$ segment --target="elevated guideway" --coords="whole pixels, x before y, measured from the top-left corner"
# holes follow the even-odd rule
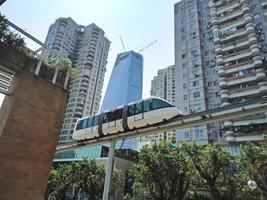
[[[81,143],[74,142],[63,145],[57,146],[57,152],[69,150],[90,145],[102,144],[120,140],[142,136],[160,133],[168,131],[193,127],[213,122],[238,119],[258,114],[267,113],[267,97],[261,99],[239,103],[227,106],[205,111],[191,114],[183,116],[176,117],[161,123],[147,127],[140,128],[135,130],[131,130],[123,133],[114,134],[92,139]]]

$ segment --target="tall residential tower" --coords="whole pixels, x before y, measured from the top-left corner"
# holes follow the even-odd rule
[[[241,0],[223,1],[210,0],[209,3],[212,28],[214,34],[213,41],[215,46],[214,50],[216,55],[216,63],[218,70],[221,99],[222,99],[222,106],[260,98],[267,95],[266,60],[267,62],[267,42],[266,38],[267,30],[267,23],[266,19],[267,13],[267,1],[263,0]],[[266,140],[263,133],[266,133],[266,113],[261,115],[253,116],[245,119],[233,121],[228,121],[224,122],[224,127],[226,140],[234,145],[241,142],[250,141],[260,142]]]
[[[79,74],[79,78],[71,80],[69,91],[69,96],[63,124],[59,139],[59,144],[71,141],[75,123],[79,118],[93,114],[99,110],[99,104],[101,99],[101,95],[106,67],[107,60],[110,43],[106,37],[104,31],[93,23],[87,26],[78,25],[70,18],[58,18],[55,23],[50,26],[46,39],[45,44],[49,46],[49,47],[58,51],[72,61],[72,66],[76,69]],[[54,55],[44,51],[41,56],[49,59],[53,59]]]
[[[221,103],[220,96],[220,91],[216,66],[216,56],[214,52],[213,32],[211,23],[209,7],[208,6],[208,0],[203,0],[199,1],[195,0],[183,0],[175,4],[174,8],[175,20],[175,55],[176,77],[179,82],[177,82],[176,93],[176,104],[183,112],[185,114],[202,111],[219,107]],[[217,140],[220,135],[218,124],[210,124],[177,131],[177,141],[184,140],[190,142],[194,141],[198,144],[206,144],[213,140]]]
[[[266,63],[267,59],[267,42],[266,40],[267,28],[266,18],[267,14],[267,2],[262,0],[183,0],[175,4],[175,64],[177,69],[177,73],[176,77],[181,80],[177,86],[177,105],[181,107],[184,113],[196,112],[246,101],[260,98],[267,95]],[[200,140],[204,141],[199,143],[205,143],[217,141],[223,133],[227,142],[231,143],[231,147],[238,147],[241,142],[250,141],[260,142],[266,140],[263,133],[266,133],[266,113],[261,115],[253,116],[248,118],[232,121],[227,121],[220,124],[212,124],[200,126],[194,129],[189,129],[183,130],[176,136],[181,138],[179,139]]]

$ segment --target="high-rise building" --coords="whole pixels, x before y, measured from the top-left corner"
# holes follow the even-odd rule
[[[133,51],[128,51],[130,52],[125,52],[118,55],[110,78],[100,111],[102,112],[106,110],[114,108],[118,106],[127,104],[131,102],[139,100],[142,98],[143,72],[143,56],[140,54]],[[132,148],[133,140],[124,140],[122,148]],[[116,148],[120,148],[122,144],[121,142],[116,143]]]
[[[79,25],[70,18],[59,18],[50,27],[46,39],[45,44],[49,46],[49,47],[58,51],[63,55],[67,57],[71,60],[73,66],[79,74],[78,78],[71,80],[69,91],[69,96],[61,132],[59,138],[59,142],[60,144],[68,142],[72,140],[72,135],[76,121],[81,117],[91,115],[98,111],[100,102],[108,54],[110,43],[102,29],[93,24],[86,26]],[[53,59],[55,55],[48,52],[44,51],[41,56],[46,58],[49,60]]]
[[[178,82],[176,96],[176,103],[186,114],[228,105],[253,99],[258,99],[266,95],[267,90],[266,67],[262,64],[267,61],[267,44],[266,40],[267,28],[266,17],[267,9],[267,2],[259,0],[235,0],[231,1],[219,0],[182,0],[176,4],[174,9],[175,15],[175,62]],[[262,133],[266,130],[266,114],[263,114],[240,120],[234,121],[227,121],[220,125],[215,123],[190,129],[181,130],[177,136],[178,140],[194,140],[201,144],[213,141],[224,133],[226,141],[231,143],[231,147],[238,146],[240,142],[249,141],[263,141],[265,138]]]
[[[214,52],[214,43],[212,37],[213,33],[209,11],[208,0],[203,0],[199,1],[195,0],[183,0],[175,4],[174,8],[175,20],[175,56],[176,76],[177,80],[176,91],[176,105],[181,109],[184,114],[188,114],[218,107],[221,104],[217,70],[216,65],[216,56]],[[181,141],[195,142],[198,144],[206,144],[215,139],[220,135],[218,124],[209,124],[177,131],[177,141]]]
[[[154,96],[159,97],[166,100],[175,105],[175,89],[176,83],[175,74],[176,76],[175,70],[175,66],[173,65],[166,68],[158,70],[157,76],[154,76],[153,80],[151,82],[151,96]],[[144,141],[148,141],[153,143],[155,142],[159,142],[165,140],[169,140],[175,137],[175,131],[168,131],[170,132],[166,132],[143,137],[142,140]]]
[[[259,99],[267,94],[266,62],[267,60],[267,42],[266,38],[267,30],[267,23],[266,19],[267,11],[267,2],[262,0],[244,0],[222,1],[210,0],[209,2],[211,23],[213,32],[213,41],[215,46],[216,64],[218,69],[219,81],[222,106],[241,102],[254,99]],[[260,142],[266,140],[263,134],[266,133],[266,113],[261,115],[253,116],[245,119],[233,121],[225,121],[224,126],[226,141],[231,143],[233,147],[241,142],[250,141]]]
[[[140,54],[132,51],[121,53],[117,56],[107,88],[100,111],[102,112],[106,110],[138,100],[142,98],[143,70],[143,56]]]

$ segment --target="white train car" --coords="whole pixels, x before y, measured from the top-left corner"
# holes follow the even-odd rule
[[[111,134],[115,134],[148,126],[159,123],[177,116],[182,115],[181,110],[170,103],[162,99],[155,97],[150,98],[130,103],[128,105],[120,106],[116,108],[97,114],[93,116],[81,118],[76,123],[75,129],[72,137],[76,140],[88,140],[103,137]]]

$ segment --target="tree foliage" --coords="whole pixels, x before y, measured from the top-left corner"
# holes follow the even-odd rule
[[[11,46],[16,48],[20,48],[25,46],[25,42],[24,42],[23,38],[22,38],[16,33],[10,30],[7,23],[7,19],[2,15],[0,13],[0,43],[5,45],[7,46]]]
[[[101,199],[104,187],[105,173],[105,169],[104,165],[98,165],[95,160],[90,160],[85,159],[76,162],[72,162],[69,164],[62,165],[57,169],[53,169],[50,173],[49,181],[48,183],[46,199],[65,200],[66,198],[66,191],[71,188],[75,189],[73,200],[78,199],[79,196],[83,195],[87,196],[91,200],[97,200]],[[121,177],[119,172],[115,170],[114,175],[114,181],[113,188],[117,187],[121,182]]]
[[[174,147],[170,142],[164,142],[159,144],[154,144],[152,147],[146,146],[141,150],[139,163],[135,167],[132,172],[133,175],[136,181],[135,186],[138,190],[143,190],[145,196],[148,199],[163,200],[161,199],[170,200],[182,200],[186,195],[190,184],[191,178],[190,174],[191,172],[188,164],[188,160],[180,150],[179,148]]]
[[[212,200],[255,200],[263,200],[266,195],[266,175],[263,171],[267,158],[264,148],[250,143],[242,146],[240,156],[235,156],[231,155],[226,147],[215,145],[209,145],[199,146],[195,144],[190,144],[184,143],[179,147],[174,148],[170,143],[164,142],[159,144],[154,144],[152,147],[146,146],[142,149],[139,162],[132,171],[132,175],[135,180],[132,193],[125,196],[125,200],[138,200],[142,199],[149,200],[155,200],[159,199],[174,200],[178,199],[187,200],[210,199],[206,196],[207,191]],[[247,185],[249,180],[255,180],[259,187],[252,191]]]

